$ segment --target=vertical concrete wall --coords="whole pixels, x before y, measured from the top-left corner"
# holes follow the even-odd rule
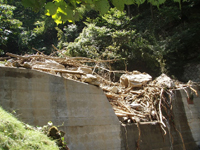
[[[193,104],[188,104],[187,100],[187,96],[184,90],[176,90],[172,103],[173,103],[173,113],[174,117],[173,119],[173,123],[169,124],[168,128],[166,129],[167,133],[164,137],[163,132],[159,125],[147,124],[149,125],[140,124],[139,127],[135,124],[131,124],[123,126],[121,126],[122,149],[123,150],[138,150],[136,149],[145,150],[174,150],[196,150],[200,149],[200,112],[200,98],[194,95]],[[199,92],[199,87],[194,88]],[[191,93],[191,90],[185,89],[190,93]]]
[[[180,90],[180,95],[183,102],[184,109],[186,114],[188,124],[192,133],[192,135],[196,143],[199,147],[200,150],[200,96],[199,98],[200,92],[200,87],[198,86],[194,86],[193,88],[197,91],[198,95],[196,95],[194,91],[189,88],[187,88],[184,90]],[[193,94],[193,99],[190,100],[192,101],[188,101],[188,96],[187,98],[186,90],[189,95]]]
[[[112,108],[103,92],[100,88],[91,85],[85,84],[44,73],[32,70],[0,67],[0,104],[5,110],[10,111],[16,110],[18,117],[23,121],[32,125],[37,125],[41,126],[47,124],[48,121],[52,121],[56,125],[60,125],[65,124],[61,127],[66,133],[65,138],[69,148],[72,150],[117,150],[121,149],[120,128],[120,124]]]

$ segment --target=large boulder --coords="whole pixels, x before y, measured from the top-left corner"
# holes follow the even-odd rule
[[[152,78],[149,74],[145,73],[142,73],[138,71],[134,71],[131,73],[127,74],[123,74],[120,78],[120,83],[123,87],[127,88],[128,87],[141,87],[141,86],[146,84],[148,82],[152,80]]]
[[[162,74],[153,81],[154,83],[155,84],[160,87],[174,88],[175,86],[175,84],[173,80],[165,74],[164,73]]]

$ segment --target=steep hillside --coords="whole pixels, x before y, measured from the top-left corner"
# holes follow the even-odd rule
[[[0,149],[3,150],[35,150],[33,149],[42,150],[59,150],[59,148],[57,147],[55,142],[51,140],[45,135],[38,131],[33,130],[27,125],[26,125],[18,120],[11,114],[8,113],[0,107]]]

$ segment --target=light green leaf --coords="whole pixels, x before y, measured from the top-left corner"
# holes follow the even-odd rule
[[[139,5],[143,4],[146,0],[136,0],[135,3]]]
[[[93,1],[91,0],[85,0],[85,3],[92,4],[93,4]]]
[[[67,4],[66,3],[64,0],[53,0],[55,1],[55,5],[57,5],[59,7],[66,7]]]
[[[34,7],[35,0],[30,0],[32,1],[28,0],[22,0],[22,3],[24,7]]]
[[[95,6],[96,10],[100,12],[101,15],[104,14],[109,10],[110,6],[108,1],[106,0],[100,0],[95,2]]]
[[[124,1],[122,0],[112,0],[112,3],[118,10],[123,11],[124,9]]]
[[[181,0],[174,0],[174,2],[179,2],[179,4]]]
[[[48,2],[45,7],[45,8],[49,14],[50,15],[54,15],[57,11],[58,7],[52,2]]]
[[[75,7],[76,7],[76,0],[69,0],[71,4]]]
[[[135,3],[135,0],[124,0],[124,4],[129,5],[130,5]]]
[[[58,24],[62,24],[61,16],[56,13],[57,14],[52,15],[52,17],[56,23],[58,26]]]
[[[159,7],[159,5],[163,4],[163,2],[164,4],[166,0],[148,0],[148,2],[149,2],[153,5]]]
[[[24,7],[30,7],[34,9],[32,10],[38,11],[43,7],[46,1],[47,0],[22,0],[22,3]]]

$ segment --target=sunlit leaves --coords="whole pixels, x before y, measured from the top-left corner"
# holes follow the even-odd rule
[[[63,0],[52,0],[51,2],[47,2],[45,6],[46,15],[50,16],[54,19],[57,24],[66,22],[67,21],[73,22],[79,19],[80,15],[80,13],[78,13],[78,9],[84,5],[84,6],[89,8],[93,8],[97,11],[102,15],[108,12],[108,11],[110,7],[110,3],[115,6],[118,10],[123,11],[126,4],[127,5],[135,4],[139,5],[143,4],[146,0],[110,0],[112,1],[106,0],[67,0],[69,1]],[[37,11],[38,10],[44,5],[47,0],[22,0],[22,4],[26,7],[30,7],[34,9],[33,10]],[[158,6],[166,2],[166,0],[147,0],[147,2],[148,2],[155,6],[160,7]],[[179,2],[180,5],[180,0],[174,0],[174,2]]]
[[[58,7],[52,2],[48,2],[45,6],[46,12],[47,10],[46,14],[47,16],[51,16],[55,14],[57,11]]]
[[[74,20],[73,6],[71,4],[71,6],[67,4],[64,0],[54,0],[54,4],[53,2],[48,2],[45,7],[46,11],[46,15],[51,16],[52,16],[52,17],[57,24],[60,24],[66,22],[66,21],[73,22]]]

